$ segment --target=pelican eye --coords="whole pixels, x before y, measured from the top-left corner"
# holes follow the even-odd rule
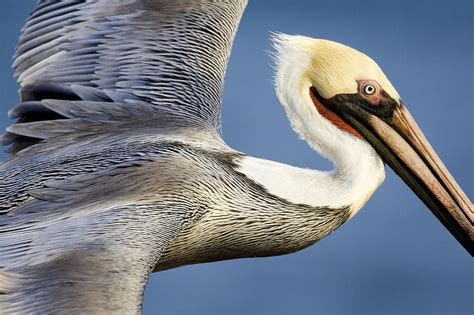
[[[369,95],[369,96],[374,94],[375,93],[377,89],[376,88],[373,84],[366,84],[363,88],[363,92],[365,95]]]

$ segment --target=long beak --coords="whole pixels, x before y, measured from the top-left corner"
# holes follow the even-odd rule
[[[353,115],[341,112],[342,116],[360,132],[377,151],[385,161],[406,183],[472,256],[474,255],[474,231],[473,227],[474,215],[473,205],[451,175],[433,149],[404,105],[400,105],[391,117],[383,120],[375,115],[366,112],[362,115]]]

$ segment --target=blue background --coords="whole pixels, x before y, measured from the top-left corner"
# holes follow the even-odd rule
[[[268,53],[271,49],[270,30],[339,41],[367,53],[381,65],[438,153],[471,199],[473,195],[473,6],[472,0],[460,1],[269,1],[253,0],[248,6],[237,35],[228,69],[223,114],[223,133],[229,145],[248,154],[304,167],[329,169],[332,165],[318,156],[294,134],[274,93],[272,65]],[[145,293],[144,314],[181,314],[354,314],[409,313],[470,314],[474,313],[473,298],[474,269],[471,258],[392,171],[388,170],[386,181],[360,213],[336,232],[312,247],[292,255],[271,258],[238,260],[191,266],[154,274]],[[12,78],[11,59],[19,31],[35,1],[31,0],[1,0],[0,13],[1,48],[0,63],[0,128],[4,129],[9,123],[5,112],[17,102],[17,85]]]

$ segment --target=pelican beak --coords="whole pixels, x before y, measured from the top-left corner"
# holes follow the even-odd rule
[[[406,183],[472,256],[474,252],[474,232],[473,228],[474,214],[473,205],[444,165],[406,108],[403,104],[394,110],[393,116],[383,121],[373,114],[368,121],[368,125],[374,134],[382,143],[372,144],[386,162]]]
[[[406,108],[403,104],[395,109],[392,116],[383,120],[373,114],[368,114],[365,124],[369,129],[356,125],[361,122],[350,122],[372,145],[386,162],[405,182],[471,255],[474,256],[474,231],[473,227],[474,215],[473,205],[444,165]]]
[[[382,158],[403,180],[473,257],[474,253],[474,231],[473,227],[474,215],[474,207],[437,155],[409,112],[403,104],[394,106],[390,112],[380,115],[354,103],[347,103],[343,106],[331,106],[327,103],[327,107],[334,111],[357,130],[375,149]]]

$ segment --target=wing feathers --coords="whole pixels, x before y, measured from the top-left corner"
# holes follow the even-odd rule
[[[22,126],[10,128],[9,133],[22,132],[17,135],[41,139],[47,134],[31,132],[39,130],[38,126],[44,126],[50,111],[37,107],[47,99],[92,101],[99,102],[116,102],[130,105],[130,100],[139,100],[161,109],[168,108],[168,117],[172,113],[181,120],[191,120],[194,125],[211,126],[220,133],[220,110],[225,70],[235,31],[247,0],[208,0],[170,1],[126,0],[52,1],[40,2],[24,27],[16,52],[14,66],[21,85],[22,104],[12,111],[12,117],[19,119],[17,123],[33,123],[30,127]],[[15,139],[23,141],[24,137],[7,136],[8,140],[3,142],[15,145]],[[56,126],[62,131],[64,123],[49,123],[48,130]],[[28,147],[25,142],[16,148]],[[41,102],[32,104],[23,104],[26,102]],[[135,102],[133,106],[142,106]],[[34,124],[36,120],[43,123]]]
[[[161,185],[149,185],[156,180],[157,165],[150,165],[150,158],[137,154],[133,148],[117,147],[115,151],[104,157],[108,150],[103,148],[101,152],[89,153],[89,159],[80,160],[75,157],[61,157],[61,161],[46,161],[49,173],[34,174],[41,170],[38,165],[27,173],[21,170],[23,178],[42,176],[48,180],[40,180],[37,185],[28,189],[28,196],[19,195],[18,206],[0,214],[0,308],[2,313],[56,313],[59,309],[72,313],[135,313],[139,311],[144,287],[150,274],[161,254],[178,233],[195,220],[196,206],[182,191],[176,195],[170,194],[168,188]],[[170,178],[174,177],[174,173],[163,167],[157,173]],[[1,175],[14,176],[15,169]],[[6,187],[11,193],[16,194],[19,190]],[[7,181],[0,184],[3,188],[8,185]],[[135,155],[131,156],[130,152],[122,152],[128,149]]]

